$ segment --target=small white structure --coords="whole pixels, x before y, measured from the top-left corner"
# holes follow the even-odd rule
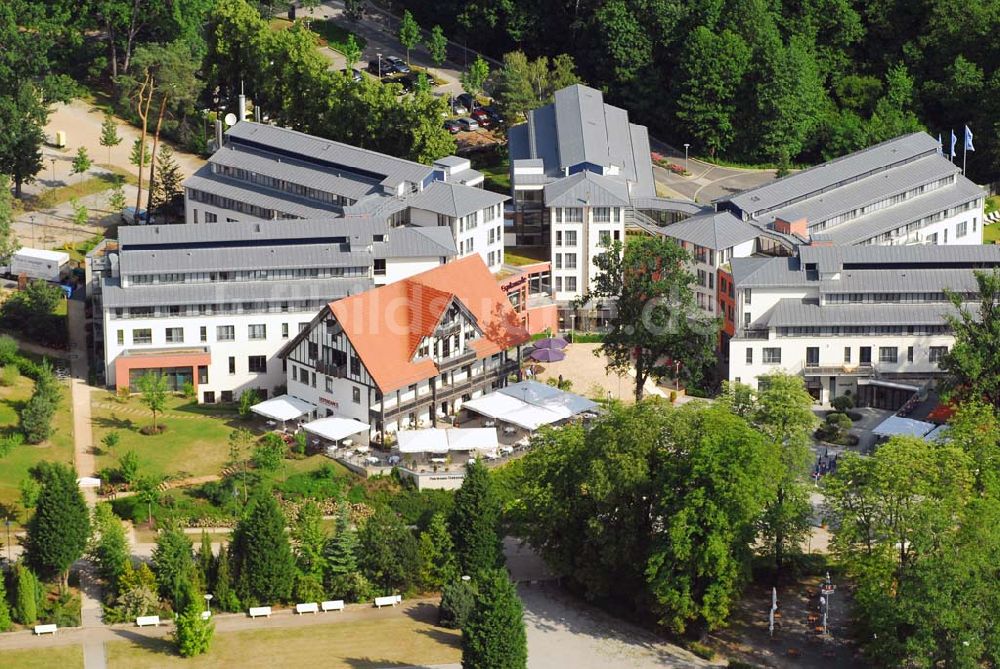
[[[284,423],[310,413],[316,409],[315,405],[290,395],[282,395],[257,404],[251,407],[251,411],[266,418]]]
[[[319,605],[315,602],[311,602],[307,603],[300,603],[296,604],[295,610],[297,614],[311,613],[316,614],[319,610]]]
[[[250,607],[248,613],[251,618],[261,617],[265,617],[269,618],[272,612],[271,607],[269,606],[264,606],[260,607]]]
[[[16,277],[22,274],[31,279],[39,279],[52,282],[58,282],[68,274],[70,258],[69,253],[39,249],[21,248],[13,254],[11,258],[10,273]]]
[[[323,612],[334,611],[339,611],[344,612],[345,604],[344,600],[329,600],[321,602],[321,608]]]
[[[891,416],[871,430],[873,434],[880,437],[888,437],[900,435],[905,436],[913,436],[923,438],[933,431],[937,426],[933,423],[897,416]]]
[[[303,430],[312,435],[334,442],[339,441],[368,430],[369,424],[353,419],[336,416],[332,416],[318,419],[302,425]]]

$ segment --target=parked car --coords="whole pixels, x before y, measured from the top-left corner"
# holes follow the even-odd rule
[[[442,126],[452,134],[456,134],[462,129],[460,123],[456,120],[451,119],[444,121]]]
[[[453,100],[451,105],[452,113],[455,115],[466,115],[469,110],[455,100]]]
[[[502,114],[498,108],[494,105],[491,105],[484,108],[494,123],[499,124],[503,124],[505,120]]]
[[[345,68],[339,71],[346,76],[350,77],[355,82],[361,81],[362,77],[362,73],[358,69],[352,68],[349,70]],[[376,70],[377,68],[377,62],[376,64]]]
[[[489,120],[490,116],[484,108],[480,107],[472,111],[470,115],[475,120],[482,125],[484,121]]]
[[[469,117],[464,117],[457,120],[462,130],[469,131],[473,131],[478,129],[479,127],[478,123],[473,119]]]
[[[386,56],[382,58],[384,62],[388,62],[392,67],[395,72],[402,74],[407,74],[411,72],[410,68],[406,63],[406,62],[399,58],[394,56]]]
[[[469,111],[473,111],[480,106],[473,96],[468,93],[462,93],[456,97],[456,102],[464,107]]]
[[[400,84],[405,92],[410,92],[414,90],[416,83],[414,79],[410,76],[406,75],[406,76],[399,77],[393,80],[394,83]]]
[[[367,71],[381,78],[392,74],[396,71],[391,64],[384,58],[380,61],[377,59],[370,60],[368,64]],[[380,64],[381,66],[381,72],[380,69]]]

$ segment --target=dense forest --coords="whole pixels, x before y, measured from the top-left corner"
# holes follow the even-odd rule
[[[950,129],[957,131],[961,151],[962,127],[967,123],[976,135],[976,151],[967,157],[970,176],[980,182],[994,181],[1000,172],[1000,148],[994,123],[1000,103],[993,91],[1000,80],[1000,46],[995,37],[1000,24],[1000,0],[722,0],[484,0],[474,3],[455,0],[397,0],[396,4],[410,9],[424,27],[439,24],[452,39],[496,57],[517,49],[530,56],[572,54],[583,80],[606,91],[611,101],[627,107],[637,121],[648,124],[655,136],[678,145],[690,141],[694,152],[740,162],[817,162],[920,127],[944,138],[947,152]]]

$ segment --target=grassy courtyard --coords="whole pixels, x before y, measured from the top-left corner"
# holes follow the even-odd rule
[[[108,667],[112,669],[143,669],[181,667],[195,669],[202,667],[239,666],[246,663],[247,658],[254,658],[254,665],[263,667],[322,666],[326,669],[361,669],[392,666],[417,666],[460,662],[460,635],[458,631],[439,628],[425,621],[405,615],[377,620],[360,620],[347,623],[295,628],[265,628],[249,631],[217,633],[208,654],[185,660],[175,654],[173,645],[169,640],[137,638],[132,641],[107,643]]]
[[[13,669],[50,669],[55,666],[61,669],[75,669],[84,667],[82,646],[76,645],[72,646],[6,651],[2,652],[3,666]]]
[[[0,461],[0,515],[10,513],[12,518],[23,521],[22,510],[19,504],[20,493],[19,488],[20,482],[28,477],[29,468],[42,461],[57,461],[73,463],[73,438],[72,417],[68,387],[62,389],[62,402],[54,418],[54,431],[50,440],[39,445],[22,444]],[[13,386],[0,386],[0,431],[10,431],[19,427],[19,412],[24,403],[30,398],[34,383],[22,375]]]
[[[228,440],[230,434],[235,428],[246,425],[236,413],[219,407],[200,407],[192,401],[181,397],[168,397],[165,414],[157,416],[157,422],[166,426],[166,431],[157,435],[144,435],[140,433],[141,427],[152,424],[152,415],[137,395],[121,402],[107,393],[94,393],[92,404],[92,424],[94,444],[98,450],[97,461],[98,470],[117,466],[119,456],[132,449],[137,453],[143,474],[156,477],[192,477],[219,474],[228,458]],[[101,441],[111,431],[118,432],[120,442],[114,453],[109,453]]]

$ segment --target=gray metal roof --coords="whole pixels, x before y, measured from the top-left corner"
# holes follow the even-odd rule
[[[406,200],[408,206],[452,217],[461,217],[504,202],[509,197],[479,188],[467,186],[461,184],[436,181],[420,192],[409,196]]]
[[[469,162],[469,159],[451,155],[434,160],[434,165],[439,165],[447,167],[459,167]]]
[[[757,218],[763,222],[769,222],[777,218],[793,221],[805,217],[810,227],[827,220],[864,207],[884,199],[958,173],[960,169],[942,156],[932,154],[913,161],[896,169],[883,171],[791,205],[773,210]]]
[[[339,208],[332,204],[327,208],[315,201],[276,191],[244,182],[231,179],[212,174],[210,166],[206,164],[184,182],[184,187],[202,191],[265,209],[303,218],[314,218],[328,216],[338,212]]]
[[[374,248],[376,258],[431,257],[453,257],[457,255],[457,251],[454,238],[449,226],[425,227],[415,227],[394,228],[387,233],[386,242],[382,243],[376,242]]]
[[[609,152],[608,120],[601,91],[578,84],[556,91],[554,106],[558,131],[556,139],[560,159],[561,167],[565,168],[587,162],[597,165],[607,165],[610,159]]]
[[[652,168],[651,152],[647,127],[631,123],[628,125],[630,141],[629,145],[633,162],[631,167],[627,172],[627,178],[635,179],[632,190],[632,196],[655,197],[656,191]]]
[[[978,285],[973,272],[969,270],[949,269],[906,269],[894,271],[876,270],[859,270],[849,269],[841,272],[838,279],[825,279],[820,281],[820,289],[822,293],[912,293],[952,291],[959,292],[978,292]]]
[[[247,170],[259,174],[325,192],[343,196],[353,200],[358,200],[368,195],[382,192],[378,181],[331,168],[321,168],[306,162],[250,149],[231,143],[214,153],[209,159],[209,163]]]
[[[928,269],[939,268],[955,268],[988,267],[1000,264],[1000,246],[971,244],[967,245],[924,245],[890,246],[867,245],[863,246],[800,246],[798,252],[802,263],[810,264],[816,263],[821,273],[837,272],[846,264],[867,264],[890,270],[892,265],[908,265],[919,264]]]
[[[774,287],[792,287],[802,285],[805,281],[805,275],[800,270],[799,259],[794,257],[747,257],[731,259],[730,263],[734,284],[741,288]]]
[[[432,168],[421,164],[284,128],[247,121],[242,121],[230,128],[226,139],[254,143],[280,151],[296,154],[306,160],[318,161],[372,173],[381,177],[379,181],[386,184],[397,184],[401,182],[422,183],[432,172]]]
[[[107,308],[132,307],[145,307],[157,305],[221,304],[239,302],[279,302],[287,300],[318,300],[329,301],[362,292],[373,286],[372,280],[361,278],[335,278],[331,279],[308,279],[281,281],[224,282],[192,284],[145,285],[122,288],[117,279],[105,279],[102,285],[103,304]]]
[[[792,299],[782,299],[766,314],[754,324],[762,327],[809,326],[924,325],[941,325],[946,323],[945,315],[957,315],[957,311],[950,303],[908,304],[859,304],[819,306],[816,302]]]
[[[449,183],[457,183],[465,185],[469,185],[472,183],[481,183],[484,178],[484,174],[477,170],[469,168],[458,172],[453,172],[449,177]]]
[[[842,184],[938,151],[938,141],[923,131],[901,136],[800,172],[784,177],[766,185],[744,191],[734,196],[723,197],[716,201],[729,201],[748,214],[767,211],[792,204],[796,199],[813,196]]]
[[[355,252],[343,251],[338,244],[294,244],[231,249],[201,248],[143,251],[137,250],[127,250],[120,254],[120,272],[125,275],[158,274],[176,272],[188,273],[193,272],[298,269],[336,267],[370,267],[372,255],[364,250]]]
[[[583,171],[544,186],[544,200],[547,207],[615,206],[629,206],[628,188],[625,183],[587,171]]]
[[[878,210],[870,214],[844,224],[832,227],[823,231],[824,237],[835,244],[847,245],[860,243],[920,220],[929,215],[984,197],[986,193],[978,186],[959,174],[956,184],[932,191],[926,194],[912,198],[897,205]]]
[[[186,245],[193,246],[224,242],[234,243],[257,242],[264,245],[280,241],[320,239],[347,237],[352,241],[370,242],[373,231],[384,228],[386,224],[363,214],[345,217],[328,216],[324,218],[264,221],[223,222],[207,224],[150,225],[146,226],[121,226],[118,230],[119,241],[123,248],[144,245]]]
[[[713,250],[723,250],[757,238],[761,231],[756,227],[745,222],[729,212],[714,212],[695,216],[659,229],[660,234]]]

